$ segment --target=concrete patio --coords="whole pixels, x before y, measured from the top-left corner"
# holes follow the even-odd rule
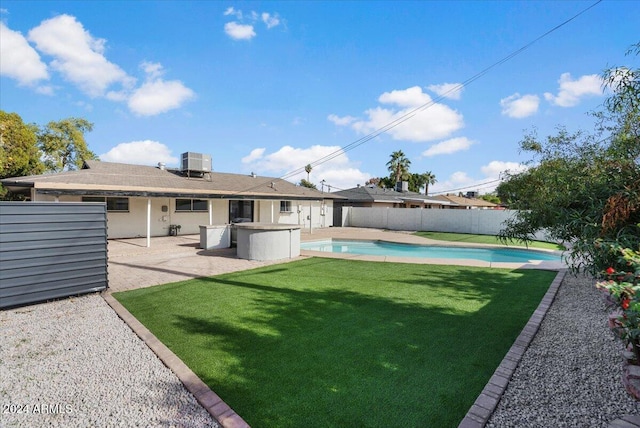
[[[235,248],[212,250],[199,249],[199,235],[180,235],[151,238],[151,247],[146,247],[146,238],[138,238],[110,240],[108,246],[109,268],[109,292],[115,292],[237,271],[291,261],[287,259],[283,260],[261,261],[239,259],[236,255]],[[348,227],[344,228],[301,229],[301,241],[329,239],[385,240],[408,244],[443,243],[412,235],[414,234],[403,232]],[[444,259],[422,259],[399,257],[366,256],[324,253],[302,250],[300,258],[308,256],[334,257],[378,261],[435,264],[450,264],[474,266],[514,268],[519,267],[557,270],[563,268],[563,264],[554,262],[545,262],[536,264],[490,263],[477,261]],[[447,246],[463,246],[469,244],[450,242]]]

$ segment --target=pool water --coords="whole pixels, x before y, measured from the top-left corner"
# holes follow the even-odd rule
[[[307,242],[301,243],[301,249],[324,252],[382,256],[453,259],[470,259],[488,262],[516,262],[545,261],[561,261],[561,257],[554,253],[526,249],[494,248],[432,246],[394,243],[382,241],[360,241],[338,240],[327,240],[323,241]]]

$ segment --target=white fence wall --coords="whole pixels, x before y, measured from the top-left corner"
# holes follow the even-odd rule
[[[503,222],[515,214],[514,210],[448,209],[393,208],[343,207],[343,226],[371,228],[394,230],[448,232],[493,235],[497,235],[503,227]],[[537,239],[544,239],[544,234],[540,233]]]

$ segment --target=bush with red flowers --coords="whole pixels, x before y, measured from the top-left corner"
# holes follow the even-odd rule
[[[598,288],[605,291],[612,307],[621,315],[617,317],[615,328],[617,332],[634,353],[636,364],[640,364],[640,247],[636,250],[621,247],[618,243],[609,243],[599,242],[600,247],[609,251],[615,258],[616,262],[613,266],[609,266],[602,274],[603,279],[596,284]]]

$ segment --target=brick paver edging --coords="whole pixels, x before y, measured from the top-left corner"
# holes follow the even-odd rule
[[[559,271],[539,305],[498,367],[460,424],[458,428],[479,428],[484,427],[497,406],[512,376],[520,361],[537,332],[548,310],[552,304],[559,288],[567,272],[566,268]]]
[[[196,399],[224,428],[242,428],[250,426],[216,394],[179,358],[168,348],[163,344],[122,305],[108,293],[102,293],[102,297],[114,310],[117,314],[146,344],[160,359],[168,368],[174,372],[189,392],[193,394]]]

